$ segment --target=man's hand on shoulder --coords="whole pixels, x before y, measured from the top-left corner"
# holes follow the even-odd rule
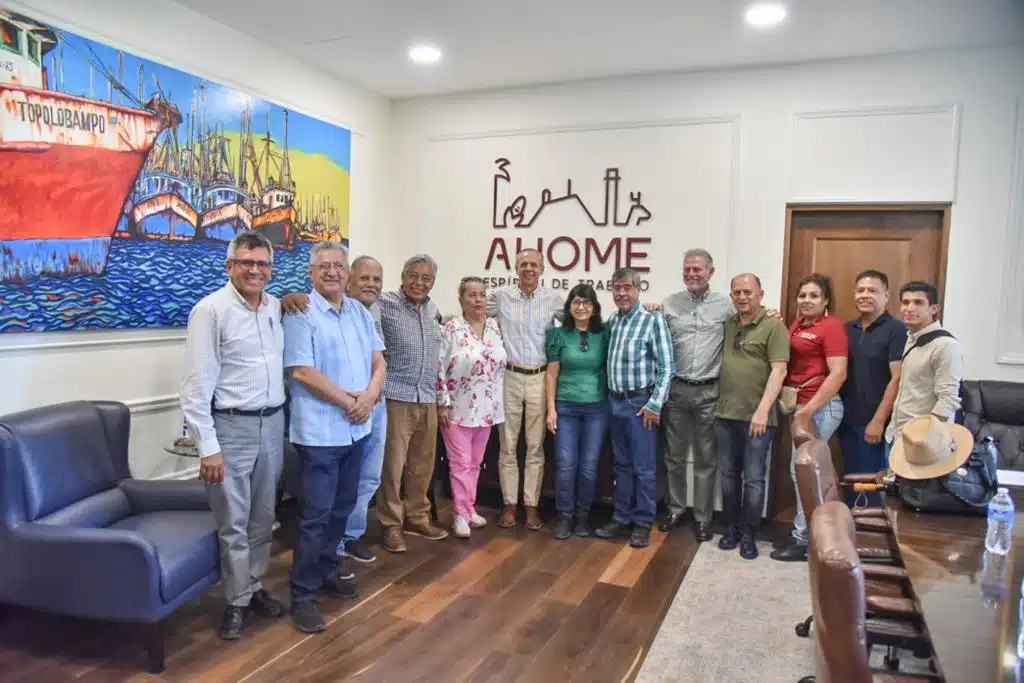
[[[309,303],[309,294],[302,292],[294,292],[282,296],[281,303],[282,312],[286,314],[299,314],[307,312]]]
[[[663,312],[663,307],[661,303],[658,303],[645,303],[641,305],[643,309],[648,312],[655,312],[659,313]]]

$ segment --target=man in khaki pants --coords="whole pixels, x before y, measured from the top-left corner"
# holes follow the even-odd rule
[[[515,526],[520,478],[517,453],[520,429],[525,424],[527,448],[523,481],[523,502],[525,507],[527,528],[535,530],[543,526],[537,508],[541,491],[544,469],[544,443],[546,418],[545,371],[547,366],[545,345],[547,329],[553,324],[563,309],[564,297],[552,290],[540,286],[540,278],[544,270],[542,255],[536,249],[525,249],[516,254],[517,283],[488,291],[488,315],[497,318],[509,360],[504,382],[505,421],[499,428],[501,443],[499,470],[504,506],[498,525],[505,528]]]
[[[434,540],[444,539],[449,534],[431,523],[427,493],[434,469],[437,437],[436,388],[441,339],[440,314],[429,295],[436,278],[437,263],[425,253],[407,259],[402,271],[402,284],[400,290],[383,294],[378,301],[389,370],[384,389],[387,411],[387,429],[380,487],[377,496],[377,515],[382,527],[382,546],[389,552],[398,553],[407,551],[403,533]]]

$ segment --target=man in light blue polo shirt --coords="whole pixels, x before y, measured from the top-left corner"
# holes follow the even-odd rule
[[[291,613],[298,629],[307,633],[323,632],[326,625],[316,606],[315,596],[322,589],[331,597],[354,598],[359,594],[351,573],[339,566],[337,550],[345,531],[348,516],[354,508],[367,438],[371,430],[371,414],[383,387],[387,368],[382,353],[384,346],[376,332],[373,317],[364,305],[344,294],[348,279],[348,252],[338,243],[325,242],[315,245],[310,251],[310,269],[313,285],[308,312],[284,316],[284,367],[290,372],[291,406],[290,438],[299,454],[302,502],[291,575]]]

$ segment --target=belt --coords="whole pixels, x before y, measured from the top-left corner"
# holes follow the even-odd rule
[[[612,397],[618,400],[622,400],[627,398],[640,397],[648,397],[652,395],[653,391],[653,386],[652,386],[641,389],[622,391],[611,391],[609,392]]]
[[[712,378],[701,380],[691,380],[679,377],[674,377],[673,379],[683,383],[684,384],[695,387],[711,385],[717,382],[719,378]]]
[[[520,374],[527,375],[534,375],[539,374],[545,371],[548,365],[546,364],[536,368],[525,368],[509,364],[508,363],[507,369]]]
[[[284,404],[276,406],[253,410],[245,410],[234,408],[213,408],[211,413],[216,414],[239,416],[260,417],[272,416],[283,408]]]

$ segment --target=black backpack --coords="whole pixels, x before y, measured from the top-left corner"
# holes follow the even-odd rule
[[[947,337],[956,338],[953,334],[944,329],[938,329],[920,336],[914,345],[905,351],[902,357],[903,361],[911,351],[917,348],[923,347],[935,339],[942,337]],[[960,402],[960,407],[956,412],[954,418],[954,422],[960,425],[964,425],[964,416],[965,392],[963,380],[961,378],[958,388],[958,395]]]

